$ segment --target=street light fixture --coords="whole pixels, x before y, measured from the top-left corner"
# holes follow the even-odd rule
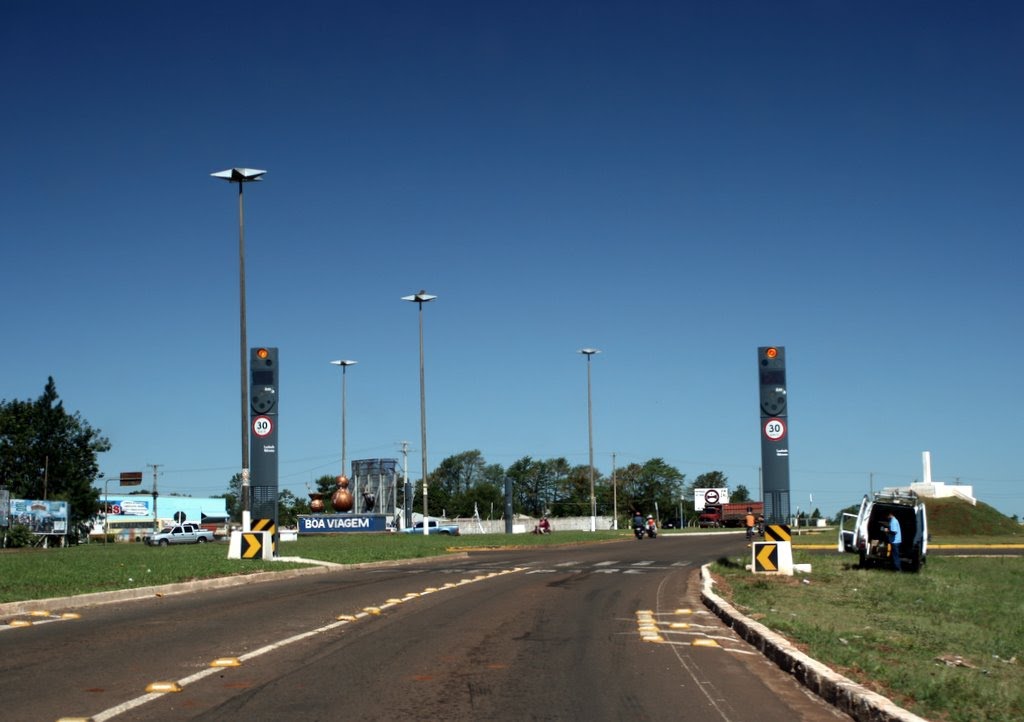
[[[421,441],[421,453],[423,493],[423,535],[429,535],[428,501],[427,448],[425,397],[424,354],[423,331],[423,304],[435,300],[438,296],[431,295],[422,290],[419,293],[404,297],[400,300],[417,303],[419,310],[419,367],[420,391]]]
[[[587,357],[587,384],[588,418],[589,462],[590,497],[591,501],[591,531],[596,532],[596,504],[594,474],[593,447],[593,434],[591,388],[591,357],[601,351],[599,349],[591,348],[583,348],[579,352]]]
[[[341,472],[342,476],[346,476],[346,377],[347,367],[357,364],[358,362],[354,360],[332,360],[330,363],[341,367],[342,373],[341,417],[341,449],[342,453],[341,460]]]
[[[244,214],[243,191],[245,183],[260,181],[267,171],[247,168],[232,168],[224,171],[212,173],[211,176],[238,184],[239,231],[240,321],[240,383],[242,460],[241,479],[243,530],[250,531],[249,435],[247,406],[248,384],[246,322],[245,248],[244,235]]]

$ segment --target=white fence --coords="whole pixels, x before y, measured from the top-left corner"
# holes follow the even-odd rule
[[[462,535],[487,533],[492,534],[505,533],[506,529],[505,519],[489,520],[478,520],[471,518],[456,518],[451,523],[457,524]],[[553,531],[591,531],[591,516],[581,517],[548,518]],[[528,517],[515,517],[512,526],[514,534],[532,532],[539,520]],[[596,529],[601,530],[610,530],[614,528],[612,517],[598,516],[596,520]]]

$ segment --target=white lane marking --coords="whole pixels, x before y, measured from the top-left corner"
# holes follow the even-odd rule
[[[339,628],[355,622],[348,619],[342,619],[306,632],[300,633],[249,652],[238,657],[241,663],[277,650],[291,644],[308,638],[320,636],[325,632]],[[104,722],[156,699],[165,696],[166,692],[145,694],[88,717],[95,722]],[[213,674],[223,673],[224,667],[209,667],[177,681],[178,685],[182,688]],[[524,571],[523,567],[517,567],[487,574],[471,580],[464,580],[463,583],[471,583],[488,579],[498,576]],[[430,593],[455,588],[455,583],[438,588],[429,588],[423,593]],[[365,610],[354,615],[356,620],[373,616]]]

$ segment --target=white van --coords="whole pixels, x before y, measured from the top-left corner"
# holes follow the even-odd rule
[[[902,538],[900,560],[908,570],[917,572],[926,560],[928,539],[926,511],[924,503],[914,492],[907,489],[892,488],[876,493],[873,499],[864,495],[858,514],[843,513],[839,528],[838,552],[858,553],[861,568],[877,565],[892,566],[891,546],[888,542],[888,516],[892,511],[900,525]]]

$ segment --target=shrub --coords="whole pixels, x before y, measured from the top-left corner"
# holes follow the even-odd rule
[[[35,541],[35,535],[30,531],[28,527],[24,525],[16,524],[11,527],[7,537],[7,546],[13,548],[18,548],[32,546]]]

